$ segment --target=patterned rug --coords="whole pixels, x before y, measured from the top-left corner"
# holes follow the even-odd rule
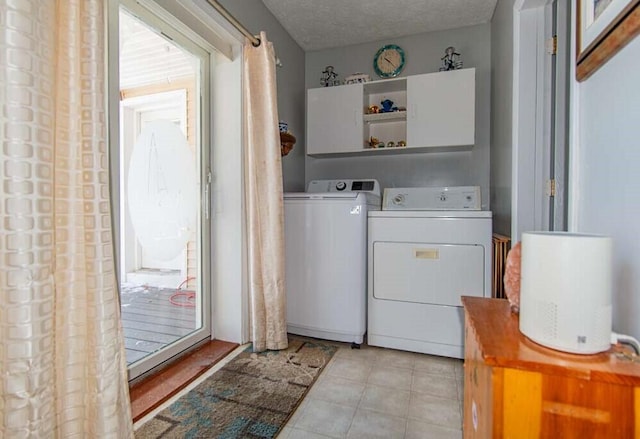
[[[255,354],[248,348],[199,385],[139,428],[135,435],[137,439],[160,438],[218,438],[223,439],[246,438],[274,438],[295,410],[319,375],[336,351],[336,347],[321,342],[290,338],[288,350],[271,351]]]

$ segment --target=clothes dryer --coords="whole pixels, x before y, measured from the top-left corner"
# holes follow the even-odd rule
[[[460,296],[490,297],[491,278],[492,212],[480,210],[480,187],[444,187],[440,188],[399,188],[385,189],[382,211],[369,211],[368,258],[368,344],[372,345],[463,359],[464,322]]]

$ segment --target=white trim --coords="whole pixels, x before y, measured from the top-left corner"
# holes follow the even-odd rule
[[[119,150],[120,134],[120,102],[119,77],[119,10],[120,2],[116,0],[108,0],[106,4],[107,11],[106,16],[107,43],[106,82],[106,97],[108,128],[108,144],[110,150]],[[119,176],[120,162],[119,154],[109,154],[110,168],[111,209],[113,218],[121,218],[120,200],[120,181],[112,176]],[[120,221],[113,221],[113,243],[120,243]],[[119,245],[113,245],[116,259],[116,268],[122,261]],[[116,270],[117,282],[123,282],[119,275],[119,270]]]
[[[200,46],[209,52],[219,52],[231,60],[232,54],[232,43],[234,39],[225,31],[222,25],[211,18],[193,5],[193,2],[181,0],[135,0],[138,4],[154,12],[154,14],[166,21],[179,21],[175,25],[175,29],[187,36]],[[191,23],[187,26],[185,23]]]
[[[533,230],[549,230],[549,218],[548,197],[545,189],[550,171],[550,124],[545,118],[549,111],[551,102],[550,89],[548,82],[550,64],[545,49],[547,27],[549,23],[549,5],[553,0],[515,0],[513,12],[513,62],[512,167],[512,207],[511,228],[512,242],[518,242],[523,232]]]
[[[518,166],[519,159],[518,148],[519,116],[518,112],[520,97],[520,67],[519,63],[520,55],[521,28],[520,23],[520,11],[525,0],[517,0],[514,5],[513,14],[513,57],[512,90],[512,162],[511,214],[511,235],[512,245],[519,241],[520,229],[519,231],[517,220],[519,212],[518,205],[519,198],[518,193],[518,183],[519,179]]]
[[[210,26],[214,23],[223,30],[219,31],[223,33],[233,47],[238,42],[242,44],[246,43],[247,38],[224,17],[205,0],[174,0],[182,4],[186,4],[193,7],[191,9],[197,16],[201,17],[202,21]],[[236,54],[232,48],[232,53]]]
[[[546,53],[546,29],[548,4],[536,9],[536,76],[535,80],[536,88],[535,143],[535,160],[533,194],[534,214],[533,223],[533,230],[549,230],[549,199],[546,193],[546,182],[550,176],[550,130],[551,98],[550,94],[551,76],[551,56]]]
[[[213,232],[212,265],[214,300],[212,321],[216,338],[228,341],[242,343],[247,341],[248,324],[246,318],[248,307],[246,288],[246,272],[244,267],[245,243],[243,192],[244,192],[242,152],[243,146],[242,95],[242,46],[238,44],[234,49],[233,61],[227,60],[219,60],[213,75],[212,91],[216,94],[212,102],[212,124],[213,172],[212,193],[213,218],[212,225]]]
[[[516,0],[514,4],[514,12],[542,7],[551,2],[548,0]]]
[[[568,187],[569,177],[568,172],[569,156],[569,128],[570,120],[569,95],[571,78],[569,68],[574,59],[570,53],[570,49],[575,46],[571,43],[570,6],[566,1],[558,1],[557,5],[556,24],[557,44],[556,67],[556,91],[555,101],[556,109],[555,132],[555,166],[554,170],[556,182],[556,193],[554,205],[554,230],[567,230],[568,196]]]
[[[580,84],[576,79],[576,69],[575,62],[570,62],[569,71],[569,104],[574,112],[570,115],[569,130],[569,159],[567,182],[568,188],[568,201],[567,199],[568,211],[567,226],[569,232],[578,230],[578,216],[580,201],[579,187],[580,175],[578,163],[580,163],[580,122],[580,92]],[[576,32],[571,32],[570,52],[569,59],[572,60],[576,59]],[[576,0],[572,1],[571,16],[571,23],[576,23]]]
[[[536,211],[536,230],[550,230],[555,229],[556,225],[551,215],[551,202],[555,208],[563,209],[559,202],[563,199],[558,197],[551,198],[548,186],[552,176],[552,163],[557,159],[558,151],[564,147],[564,143],[559,143],[557,137],[552,138],[552,127],[555,123],[555,135],[561,127],[558,126],[558,116],[564,111],[556,105],[561,101],[558,96],[560,90],[559,85],[562,81],[558,71],[558,65],[562,59],[558,51],[555,56],[556,66],[554,71],[554,57],[549,51],[549,42],[554,33],[553,23],[555,3],[551,1],[539,9],[538,22],[538,72],[537,83],[541,85],[539,93],[537,121],[539,138],[538,137],[536,156],[539,167],[536,171],[535,193]],[[555,192],[560,193],[563,181],[562,174],[555,174],[557,187]],[[556,150],[552,158],[552,144],[555,144]],[[554,82],[556,86],[555,96],[552,95]]]
[[[513,113],[513,123],[512,140],[513,144],[512,167],[512,218],[511,233],[513,242],[519,241],[521,232],[535,229],[534,212],[535,214],[533,194],[527,189],[533,186],[535,178],[534,174],[536,130],[536,106],[531,104],[536,102],[536,95],[537,57],[528,54],[536,54],[537,22],[538,9],[524,9],[519,11],[514,9]]]

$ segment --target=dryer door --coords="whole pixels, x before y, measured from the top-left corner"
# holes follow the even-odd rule
[[[483,296],[484,278],[484,248],[479,245],[385,242],[373,242],[373,296],[378,299],[440,305],[461,306],[460,296]]]

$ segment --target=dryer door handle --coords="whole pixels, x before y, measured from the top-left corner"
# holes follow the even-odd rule
[[[439,259],[439,253],[438,249],[434,249],[433,248],[429,249],[414,249],[414,257],[417,259]]]

